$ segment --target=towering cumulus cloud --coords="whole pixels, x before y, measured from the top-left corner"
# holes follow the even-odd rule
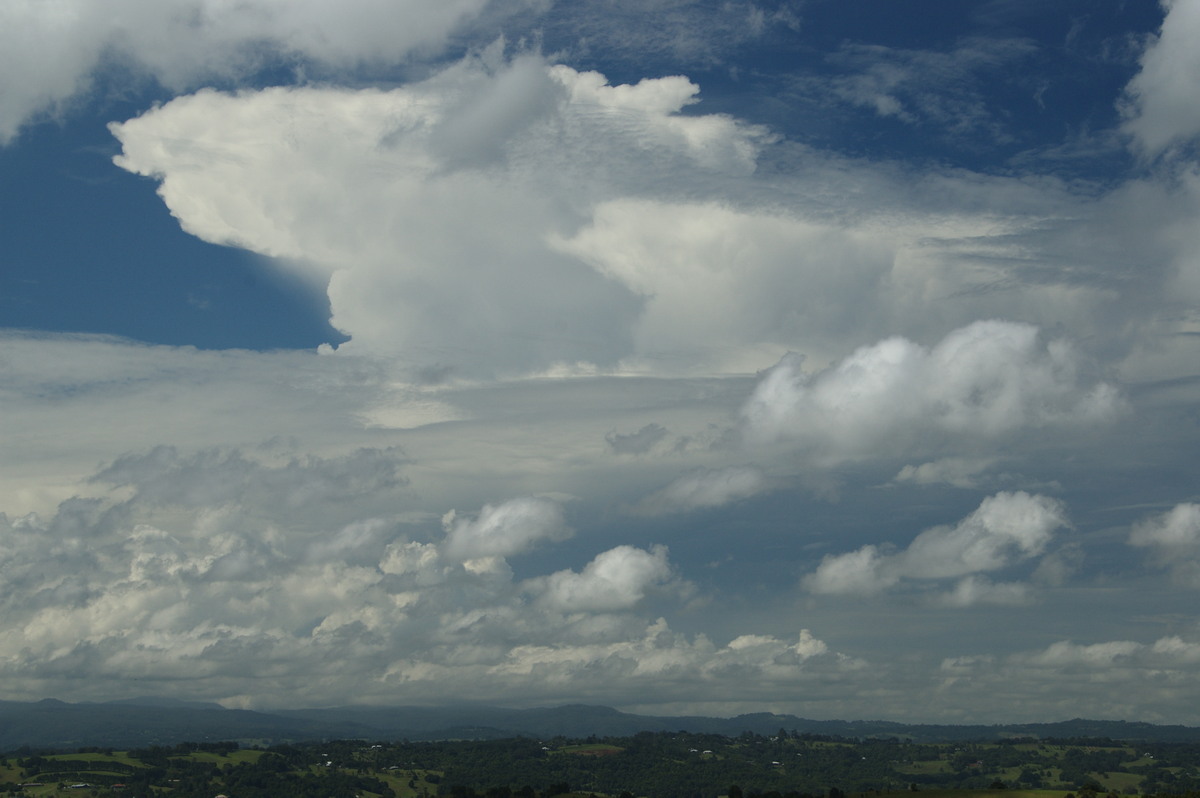
[[[335,325],[352,337],[348,350],[453,366],[472,374],[513,373],[581,362],[610,366],[632,352],[631,328],[644,300],[636,292],[549,245],[551,235],[576,227],[596,200],[647,179],[642,168],[705,175],[751,171],[757,132],[726,117],[679,115],[680,109],[692,101],[698,87],[683,78],[669,77],[612,87],[597,73],[582,73],[526,55],[508,63],[495,47],[417,84],[391,90],[277,89],[234,95],[201,91],[112,128],[124,146],[120,166],[162,179],[161,195],[186,230],[206,240],[242,247],[276,258],[328,290]]]

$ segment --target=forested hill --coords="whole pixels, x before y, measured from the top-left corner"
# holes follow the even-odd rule
[[[747,732],[772,735],[779,730],[854,739],[891,737],[919,742],[1003,739],[1012,737],[1065,738],[1102,738],[1167,742],[1200,742],[1200,728],[1117,721],[1074,720],[1045,724],[983,725],[919,725],[880,721],[818,721],[764,712],[727,718],[641,716],[602,707],[578,705],[521,710],[482,706],[365,708],[353,707],[265,712],[225,709],[213,704],[154,699],[101,703],[68,703],[49,699],[36,702],[0,702],[0,751],[11,751],[23,746],[38,748],[76,748],[86,746],[135,747],[193,741],[237,740],[256,745],[326,739],[397,740],[496,739],[519,736],[548,737],[629,736],[639,732],[678,731],[735,736]]]
[[[747,731],[766,735],[782,729],[794,732],[850,738],[895,737],[923,742],[999,739],[1010,737],[1065,738],[1085,737],[1172,742],[1200,742],[1200,728],[1132,722],[1076,719],[1053,723],[994,725],[937,725],[874,721],[814,720],[770,713],[743,714],[729,719],[698,716],[653,716],[629,714],[608,707],[584,705],[519,710],[489,707],[427,708],[350,708],[285,711],[279,715],[311,721],[361,724],[409,739],[500,738],[518,735],[579,737],[596,736],[625,736],[644,731],[681,731],[735,736]]]

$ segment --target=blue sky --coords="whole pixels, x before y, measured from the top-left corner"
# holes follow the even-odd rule
[[[253,707],[472,702],[523,706],[585,701],[662,714],[777,710],[811,717],[963,722],[1055,720],[1080,716],[1189,723],[1200,705],[1200,510],[1196,463],[1200,324],[1200,106],[1195,101],[1200,2],[823,2],[355,0],[340,4],[137,0],[36,4],[0,2],[0,513],[0,660],[4,697],[97,700],[159,693]]]

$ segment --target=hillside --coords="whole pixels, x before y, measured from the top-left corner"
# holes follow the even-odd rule
[[[68,703],[51,699],[34,702],[0,702],[0,752],[27,746],[34,748],[131,747],[174,744],[185,741],[239,741],[258,745],[330,739],[398,740],[497,739],[519,736],[549,737],[628,736],[643,732],[679,731],[734,736],[747,732],[767,735],[780,731],[855,739],[890,737],[918,742],[996,740],[1015,737],[1054,738],[1096,738],[1165,742],[1200,742],[1200,728],[1127,722],[1076,719],[1056,723],[995,725],[927,725],[877,721],[821,721],[768,713],[747,714],[732,718],[647,716],[624,713],[608,707],[577,705],[530,709],[511,709],[483,706],[433,707],[350,707],[278,711],[274,712],[225,709],[213,704],[146,698],[104,703]]]

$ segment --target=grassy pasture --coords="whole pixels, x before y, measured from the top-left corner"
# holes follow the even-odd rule
[[[129,757],[127,753],[122,751],[115,751],[110,753],[93,752],[70,754],[54,754],[42,757],[48,761],[81,761],[101,763],[114,762],[133,767],[145,767],[144,763]]]
[[[265,751],[249,749],[242,749],[226,753],[220,753],[204,751],[197,751],[186,754],[171,757],[171,759],[208,763],[220,766],[226,764],[255,763],[262,757]]]
[[[584,744],[565,746],[557,750],[558,753],[562,753],[589,756],[608,756],[617,754],[625,749],[615,745],[600,743],[589,743]]]

